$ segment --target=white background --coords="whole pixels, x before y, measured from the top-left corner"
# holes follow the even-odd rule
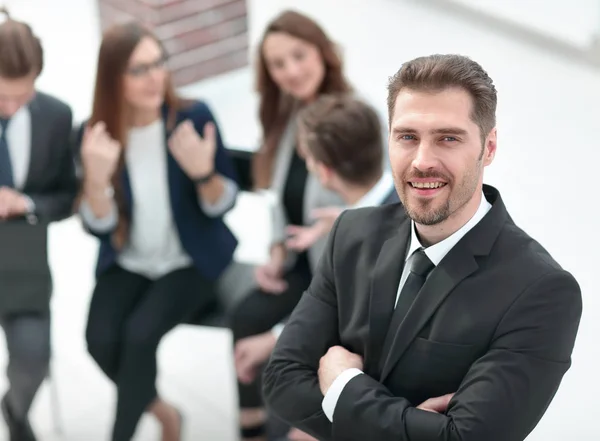
[[[497,84],[500,99],[498,113],[499,146],[496,161],[488,170],[486,181],[498,187],[514,220],[542,244],[580,281],[584,299],[584,314],[571,368],[545,417],[529,439],[533,441],[600,440],[597,421],[600,390],[597,374],[600,357],[600,303],[597,267],[600,238],[597,214],[600,106],[600,72],[500,34],[454,15],[443,14],[422,3],[400,0],[249,0],[251,42],[254,47],[266,22],[283,8],[293,6],[316,17],[343,49],[349,77],[360,93],[385,113],[386,81],[405,60],[429,53],[463,53],[482,63]],[[107,440],[115,393],[86,354],[83,333],[97,243],[82,233],[78,220],[71,219],[54,226],[51,233],[51,258],[56,284],[54,299],[54,368],[69,440]],[[188,439],[235,440],[235,392],[230,362],[230,342],[228,333],[182,326],[171,333],[160,347],[161,390],[186,411]],[[8,0],[15,16],[29,21],[43,40],[48,59],[39,86],[71,103],[79,120],[89,113],[99,36],[95,0]],[[251,70],[245,69],[183,90],[188,95],[206,98],[215,110],[229,145],[254,149],[259,139]],[[600,20],[598,3],[590,0],[556,1],[476,1],[476,6],[490,8],[512,19],[520,19],[540,31],[550,32],[575,44],[586,45]],[[253,201],[244,200],[230,219],[243,242],[239,253],[249,260],[261,255],[267,229],[263,218],[252,211]],[[52,439],[47,388],[43,389],[36,402],[34,419],[41,432]],[[143,420],[137,440],[153,439],[156,428],[150,420]]]

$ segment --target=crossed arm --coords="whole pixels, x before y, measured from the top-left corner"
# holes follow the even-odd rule
[[[474,363],[449,403],[445,413],[428,412],[414,407],[408,400],[393,395],[385,386],[364,374],[357,375],[346,384],[337,402],[331,423],[322,410],[323,396],[318,378],[319,360],[331,347],[339,345],[337,303],[333,262],[335,239],[341,218],[334,227],[326,250],[312,284],[301,300],[282,333],[264,375],[264,392],[267,405],[271,411],[292,425],[322,440],[362,441],[368,439],[403,441],[523,441],[538,423],[556,392],[563,376],[570,366],[570,358],[581,314],[581,296],[578,284],[567,272],[555,271],[542,277],[522,293],[507,312],[498,327],[490,350]]]

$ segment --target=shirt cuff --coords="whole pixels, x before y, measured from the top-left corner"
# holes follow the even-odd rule
[[[274,326],[271,331],[277,340],[280,336],[284,328],[284,324],[282,323],[281,323]]]
[[[238,191],[238,186],[234,181],[224,176],[221,176],[224,183],[224,189],[219,199],[215,202],[211,204],[204,201],[200,198],[199,201],[202,209],[207,216],[214,217],[222,216],[223,215],[234,206]]]
[[[339,375],[332,384],[326,394],[322,402],[322,408],[326,416],[330,422],[333,422],[333,416],[337,402],[346,384],[358,375],[363,374],[361,370],[354,368],[346,370]]]
[[[25,198],[26,204],[26,210],[27,214],[34,214],[36,208],[35,203],[32,198],[27,195],[24,194],[23,197]]]
[[[113,230],[116,226],[118,222],[118,212],[116,204],[113,200],[111,209],[107,215],[101,218],[97,218],[89,205],[85,199],[80,202],[79,213],[85,225],[91,230],[100,233],[107,233]]]

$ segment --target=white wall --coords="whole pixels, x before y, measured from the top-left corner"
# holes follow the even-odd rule
[[[45,67],[38,81],[38,87],[66,101],[72,106],[75,119],[80,120],[88,116],[90,110],[95,76],[97,52],[99,47],[100,35],[96,0],[4,0],[1,4],[6,5],[14,18],[28,22],[36,34],[41,38],[45,54]]]
[[[544,34],[559,38],[581,47],[588,47],[592,37],[600,32],[600,0],[594,0],[465,0],[447,0],[447,1],[464,4],[472,8],[493,14],[531,28]]]

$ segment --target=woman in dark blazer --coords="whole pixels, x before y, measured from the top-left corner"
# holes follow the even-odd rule
[[[176,441],[183,438],[180,412],[160,397],[155,386],[157,373],[156,350],[163,336],[175,326],[212,305],[216,297],[215,282],[231,262],[237,241],[223,221],[223,215],[234,206],[237,192],[233,166],[224,148],[214,119],[207,105],[201,102],[186,103],[176,97],[166,67],[166,54],[156,37],[137,23],[116,25],[105,33],[100,49],[93,112],[82,133],[81,152],[83,187],[79,209],[85,228],[101,241],[96,273],[97,279],[90,306],[86,334],[88,350],[98,365],[117,386],[117,409],[112,435],[112,441],[126,441],[132,438],[141,415],[146,411],[152,412],[162,426],[163,441]]]

